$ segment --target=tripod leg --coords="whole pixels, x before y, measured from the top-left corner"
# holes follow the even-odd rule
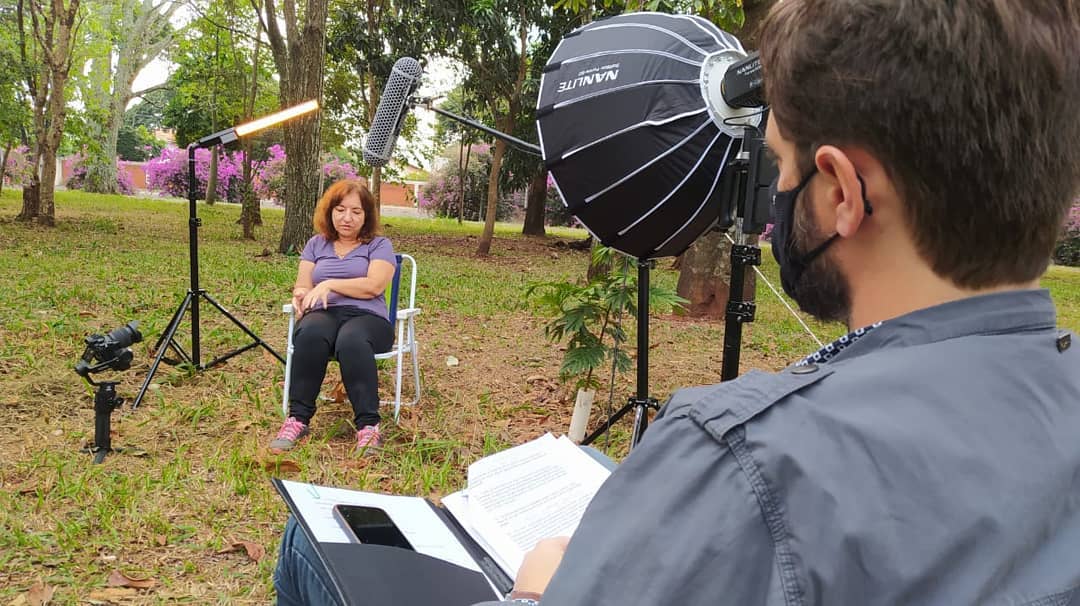
[[[169,343],[172,343],[176,332],[179,327],[181,318],[188,307],[193,297],[193,293],[189,291],[181,303],[170,324],[166,331],[158,341],[158,348],[154,360],[137,396],[132,405],[133,410],[138,407],[148,388],[154,375],[158,369]]]
[[[230,313],[207,293],[203,291],[199,294],[204,298],[250,337],[254,340],[254,343],[233,351],[218,358],[207,364],[206,367],[214,365],[255,346],[261,346],[277,358],[280,362],[285,363],[285,358],[275,351],[269,344],[259,337],[248,327],[241,321]]]
[[[633,403],[628,403],[613,414],[597,429],[582,440],[582,445],[589,445],[605,432],[633,408]]]
[[[635,406],[635,415],[630,446],[631,451],[639,443],[648,425],[648,403],[638,402]]]

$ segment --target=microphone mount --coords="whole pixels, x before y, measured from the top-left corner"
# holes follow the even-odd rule
[[[539,146],[530,143],[484,125],[474,120],[437,107],[433,103],[436,97],[427,97],[423,98],[411,97],[408,102],[410,108],[419,106],[447,117],[501,139],[510,145],[521,151],[542,157],[542,152]]]

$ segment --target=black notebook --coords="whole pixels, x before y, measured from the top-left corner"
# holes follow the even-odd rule
[[[345,604],[429,605],[433,603],[464,606],[501,597],[510,591],[523,555],[539,540],[548,536],[571,535],[590,500],[610,471],[565,438],[556,439],[549,434],[533,441],[484,458],[469,466],[469,488],[444,497],[442,507],[422,498],[363,492],[276,479],[272,481],[327,568],[337,590]],[[370,506],[385,511],[415,550],[356,542],[340,525],[332,513],[334,504]]]

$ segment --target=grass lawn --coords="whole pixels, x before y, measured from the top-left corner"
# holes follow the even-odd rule
[[[87,337],[139,319],[145,340],[134,346],[135,362],[129,371],[94,375],[99,380],[119,380],[119,394],[133,400],[152,360],[151,348],[188,288],[187,206],[173,202],[61,192],[57,197],[57,228],[46,229],[14,223],[19,207],[18,193],[5,189],[0,201],[0,381],[0,604],[12,603],[39,581],[56,590],[51,603],[268,603],[272,600],[271,575],[286,509],[268,482],[272,476],[434,498],[462,487],[465,466],[480,456],[550,431],[565,432],[572,407],[572,393],[556,379],[562,351],[542,337],[543,320],[523,304],[522,293],[529,282],[581,279],[588,255],[558,245],[584,233],[562,229],[545,239],[521,237],[518,225],[499,225],[491,258],[473,257],[480,224],[389,216],[384,229],[399,251],[412,253],[419,261],[419,334],[424,384],[421,405],[403,410],[400,424],[384,423],[387,445],[380,457],[355,458],[347,403],[325,403],[314,420],[312,438],[288,457],[271,457],[264,448],[279,426],[282,365],[262,350],[249,351],[203,373],[162,365],[142,406],[113,413],[114,444],[139,446],[146,456],[111,455],[98,467],[78,449],[93,438],[92,390],[73,371]],[[275,254],[282,211],[264,210],[258,241],[240,240],[237,206],[199,207],[201,285],[219,302],[280,351],[284,349],[286,321],[279,308],[288,298],[298,259]],[[718,381],[722,358],[723,323],[658,315],[651,320],[650,393],[662,400],[677,387]],[[760,286],[758,321],[744,328],[743,368],[779,369],[816,346],[767,290]],[[1080,329],[1080,270],[1053,267],[1044,280],[1059,305],[1062,326]],[[212,308],[202,306],[203,361],[248,342],[242,333]],[[625,455],[629,420],[620,423],[600,445],[616,458]],[[108,580],[116,571],[154,584],[148,589],[109,587]],[[616,381],[614,407],[633,392],[633,372]],[[823,342],[841,335],[843,327],[809,322]],[[673,286],[677,276],[665,260],[654,273],[654,281]],[[767,253],[763,270],[776,282],[776,267]],[[190,345],[189,324],[178,333],[181,344]],[[257,546],[251,555],[232,546],[246,542]],[[445,364],[448,355],[460,360],[458,367]]]

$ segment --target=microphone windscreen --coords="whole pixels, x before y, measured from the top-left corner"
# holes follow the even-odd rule
[[[422,69],[418,61],[410,57],[402,57],[396,61],[388,78],[366,139],[363,149],[363,160],[372,167],[381,167],[389,162],[403,123],[408,99],[418,87],[422,73]]]

